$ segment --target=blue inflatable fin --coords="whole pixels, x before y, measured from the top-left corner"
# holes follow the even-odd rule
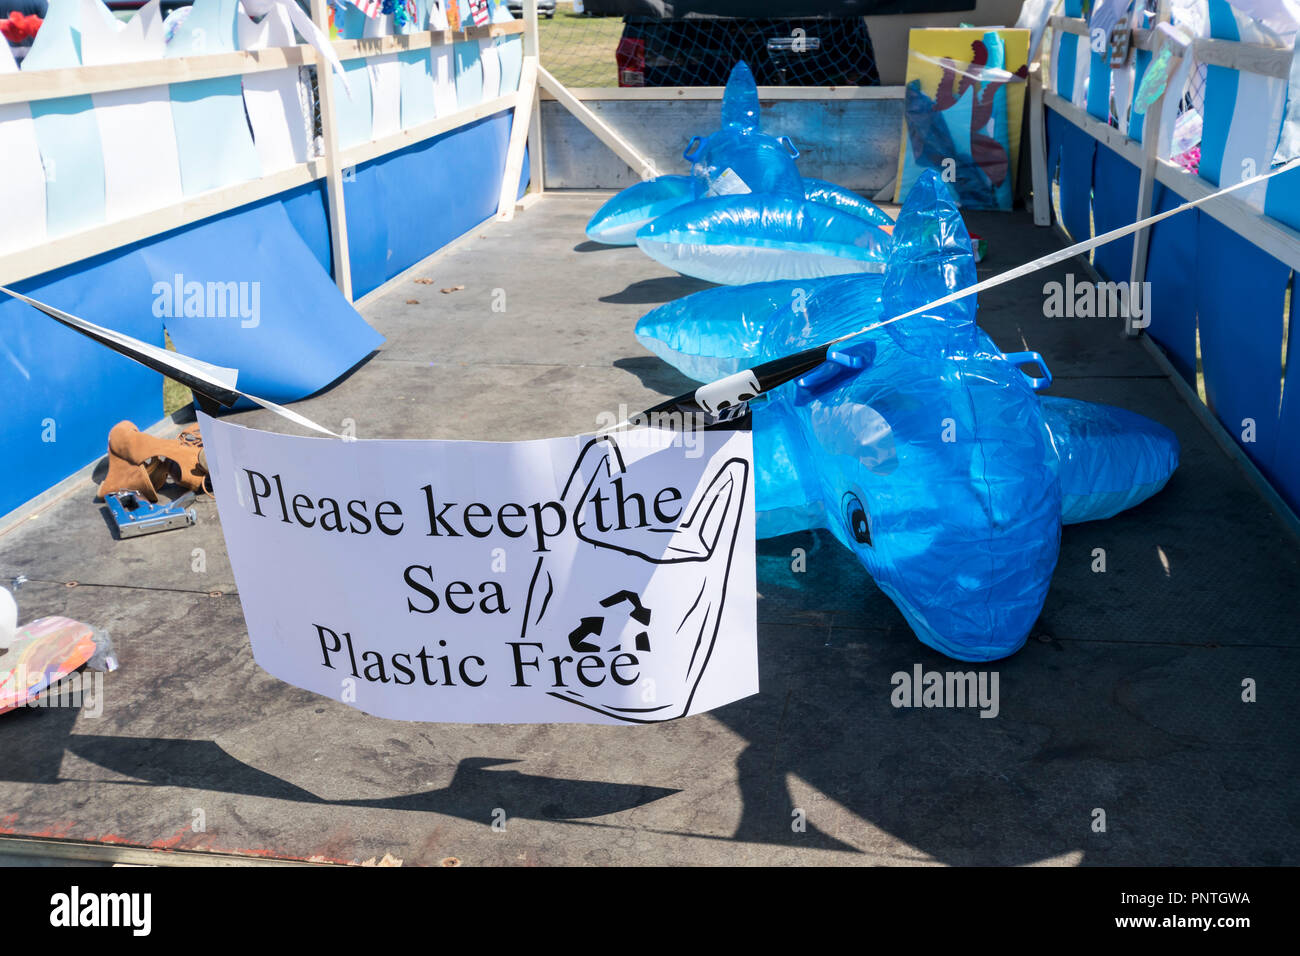
[[[756,534],[758,538],[766,538],[827,525],[817,477],[802,465],[808,460],[808,451],[793,421],[785,416],[760,413],[754,416],[753,440],[756,469]]]
[[[898,315],[977,282],[977,274],[971,242],[955,199],[935,170],[924,170],[907,195],[894,228],[883,293],[883,309],[887,316]],[[961,326],[974,328],[977,301],[973,295],[933,310],[929,314]],[[904,320],[914,326],[915,320]]]
[[[804,193],[806,199],[846,211],[868,222],[885,227],[893,227],[894,221],[886,213],[873,203],[854,192],[829,182],[815,178],[803,177]]]
[[[609,245],[631,246],[636,244],[636,234],[643,226],[669,211],[695,199],[693,177],[686,175],[663,175],[625,188],[603,204],[592,217],[586,228],[588,238],[596,242]]]
[[[760,122],[760,106],[755,79],[748,65],[742,60],[737,63],[731,72],[724,90],[721,111],[722,128],[735,127],[746,129],[758,129]]]
[[[657,307],[644,315],[636,324],[636,335],[641,344],[688,377],[701,382],[712,381],[766,360],[820,342],[811,340],[819,335],[822,290],[844,280],[844,276],[809,280],[786,280],[707,289]],[[875,288],[874,299],[879,300],[880,276],[862,276]]]
[[[1162,489],[1179,463],[1180,447],[1176,436],[1165,427],[1137,413],[1111,406],[1063,398],[1041,397],[1044,414],[1059,460],[1058,474],[1062,493],[1062,523],[1069,524],[1108,518],[1140,503]]]

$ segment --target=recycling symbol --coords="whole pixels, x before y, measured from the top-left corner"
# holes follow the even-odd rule
[[[587,639],[602,635],[606,618],[602,616],[590,616],[581,618],[579,625],[569,633],[568,638],[571,649],[578,653],[601,652],[603,648]],[[648,629],[651,619],[651,610],[642,604],[639,595],[630,590],[624,589],[601,600],[600,605],[607,609],[625,602],[632,605],[629,617]],[[649,631],[643,630],[635,636],[635,649],[640,652],[650,652]],[[621,645],[616,645],[606,650],[611,653],[621,651]]]

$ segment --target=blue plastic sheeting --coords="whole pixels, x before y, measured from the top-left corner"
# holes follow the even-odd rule
[[[328,273],[321,269],[310,249],[300,240],[282,206],[274,202],[206,221],[201,228],[184,230],[150,242],[139,251],[157,295],[162,298],[162,319],[179,352],[239,371],[239,389],[279,403],[296,401],[324,388],[382,344],[383,340],[340,295]],[[203,298],[193,301],[192,288]]]
[[[1201,349],[1207,404],[1251,459],[1261,466],[1271,462],[1278,437],[1278,417],[1281,400],[1283,305],[1290,269],[1266,254],[1208,215],[1201,215],[1197,230],[1198,260],[1202,267],[1196,273]],[[1246,418],[1255,422],[1254,441],[1243,440]]]
[[[1070,236],[1077,242],[1090,238],[1091,195],[1093,179],[1093,164],[1096,142],[1086,133],[1071,123],[1066,122],[1061,125],[1059,192],[1062,224]]]
[[[1194,387],[1196,378],[1196,344],[1197,290],[1194,278],[1197,274],[1197,223],[1202,213],[1193,209],[1151,226],[1145,277],[1151,283],[1149,335],[1164,347],[1172,364],[1182,377]],[[1168,188],[1157,183],[1153,200],[1153,212],[1160,213],[1181,205],[1185,200]]]
[[[354,180],[344,184],[354,297],[362,296],[495,214],[499,200],[513,111],[503,112],[356,167]],[[521,183],[527,182],[528,166],[526,161]]]
[[[1093,197],[1093,212],[1095,229],[1098,235],[1133,222],[1140,176],[1139,169],[1105,146],[1097,145],[1095,159]],[[1134,239],[1130,236],[1105,244],[1094,251],[1094,266],[1102,276],[1112,281],[1126,281],[1130,278]]]
[[[162,414],[162,377],[60,325],[25,304],[0,295],[0,392],[4,397],[5,414],[0,420],[0,448],[10,466],[0,488],[0,514],[7,513],[105,453],[108,430],[122,418],[152,425]],[[160,347],[163,343],[162,325],[152,312],[151,278],[139,256],[130,250],[120,250],[15,284],[15,290]]]

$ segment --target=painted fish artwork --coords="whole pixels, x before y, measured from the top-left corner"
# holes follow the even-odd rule
[[[1029,31],[1024,29],[922,28],[910,30],[904,106],[904,127],[896,183],[896,198],[907,196],[923,170],[939,171],[953,187],[963,208],[1008,210],[1012,207],[1027,66]]]
[[[1102,519],[1138,504],[1162,489],[1179,463],[1179,445],[1171,430],[1136,413],[1104,405],[1036,394],[1052,380],[1041,355],[1002,352],[977,324],[974,295],[850,338],[812,372],[774,390],[753,406],[759,537],[823,526],[848,547],[924,643],[959,661],[989,661],[1009,656],[1022,646],[1040,614],[1055,568],[1062,524]],[[971,242],[952,194],[935,171],[922,172],[899,215],[884,276],[862,276],[706,290],[650,312],[637,326],[640,341],[686,374],[705,379],[755,365],[905,313],[977,282]],[[1036,364],[1044,374],[1032,379],[1025,369]]]
[[[875,205],[850,190],[822,180],[802,178],[795,165],[799,152],[788,137],[774,137],[762,131],[757,87],[746,63],[734,67],[723,96],[721,129],[707,136],[694,136],[682,155],[691,165],[690,175],[666,175],[629,186],[606,202],[590,220],[586,232],[591,241],[613,245],[638,245],[648,256],[685,275],[731,285],[788,278],[804,278],[883,271],[893,221]]]

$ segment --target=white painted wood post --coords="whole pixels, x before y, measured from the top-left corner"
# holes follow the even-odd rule
[[[544,144],[540,95],[540,87],[535,87],[530,108],[531,118],[529,129],[528,149],[530,164],[531,192],[538,194],[545,192],[545,169]],[[540,65],[540,40],[538,30],[538,19],[535,0],[524,0],[524,55],[537,58]]]
[[[1140,177],[1134,222],[1144,219],[1152,215],[1157,169],[1159,159],[1165,98],[1169,91],[1168,85],[1158,99],[1147,107],[1143,120],[1142,147],[1142,162],[1139,169]],[[1133,249],[1130,272],[1130,297],[1145,278],[1145,269],[1149,251],[1150,228],[1143,228],[1134,235]],[[1131,338],[1142,335],[1142,328],[1129,321],[1125,329],[1126,335]],[[1173,56],[1168,76],[1171,80],[1177,75],[1182,57]],[[1168,16],[1167,6],[1162,0],[1157,18],[1158,22]],[[1145,296],[1141,299],[1146,309],[1150,310],[1150,303]],[[1136,98],[1137,92],[1136,85],[1133,93]],[[1182,91],[1178,90],[1177,95],[1182,96]]]
[[[511,220],[514,216],[525,151],[527,146],[532,112],[531,108],[536,99],[538,61],[536,56],[525,55],[522,66],[520,84],[513,111],[512,124],[497,213],[497,220]]]
[[[1030,117],[1029,127],[1030,141],[1031,180],[1033,199],[1033,221],[1036,226],[1049,226],[1051,222],[1050,201],[1050,184],[1047,168],[1045,134],[1045,123],[1040,62],[1030,63],[1028,80]]]
[[[633,169],[641,179],[650,179],[659,175],[657,168],[652,161],[624,139],[619,133],[606,123],[543,67],[538,65],[538,77],[541,87],[549,93],[583,125]]]
[[[346,223],[342,170],[339,164],[339,148],[334,98],[334,77],[332,68],[325,58],[316,53],[316,71],[324,154],[328,215],[333,255],[333,268],[335,281],[345,299],[352,303],[353,297]],[[323,33],[329,37],[328,13],[326,0],[312,0],[312,17]]]

